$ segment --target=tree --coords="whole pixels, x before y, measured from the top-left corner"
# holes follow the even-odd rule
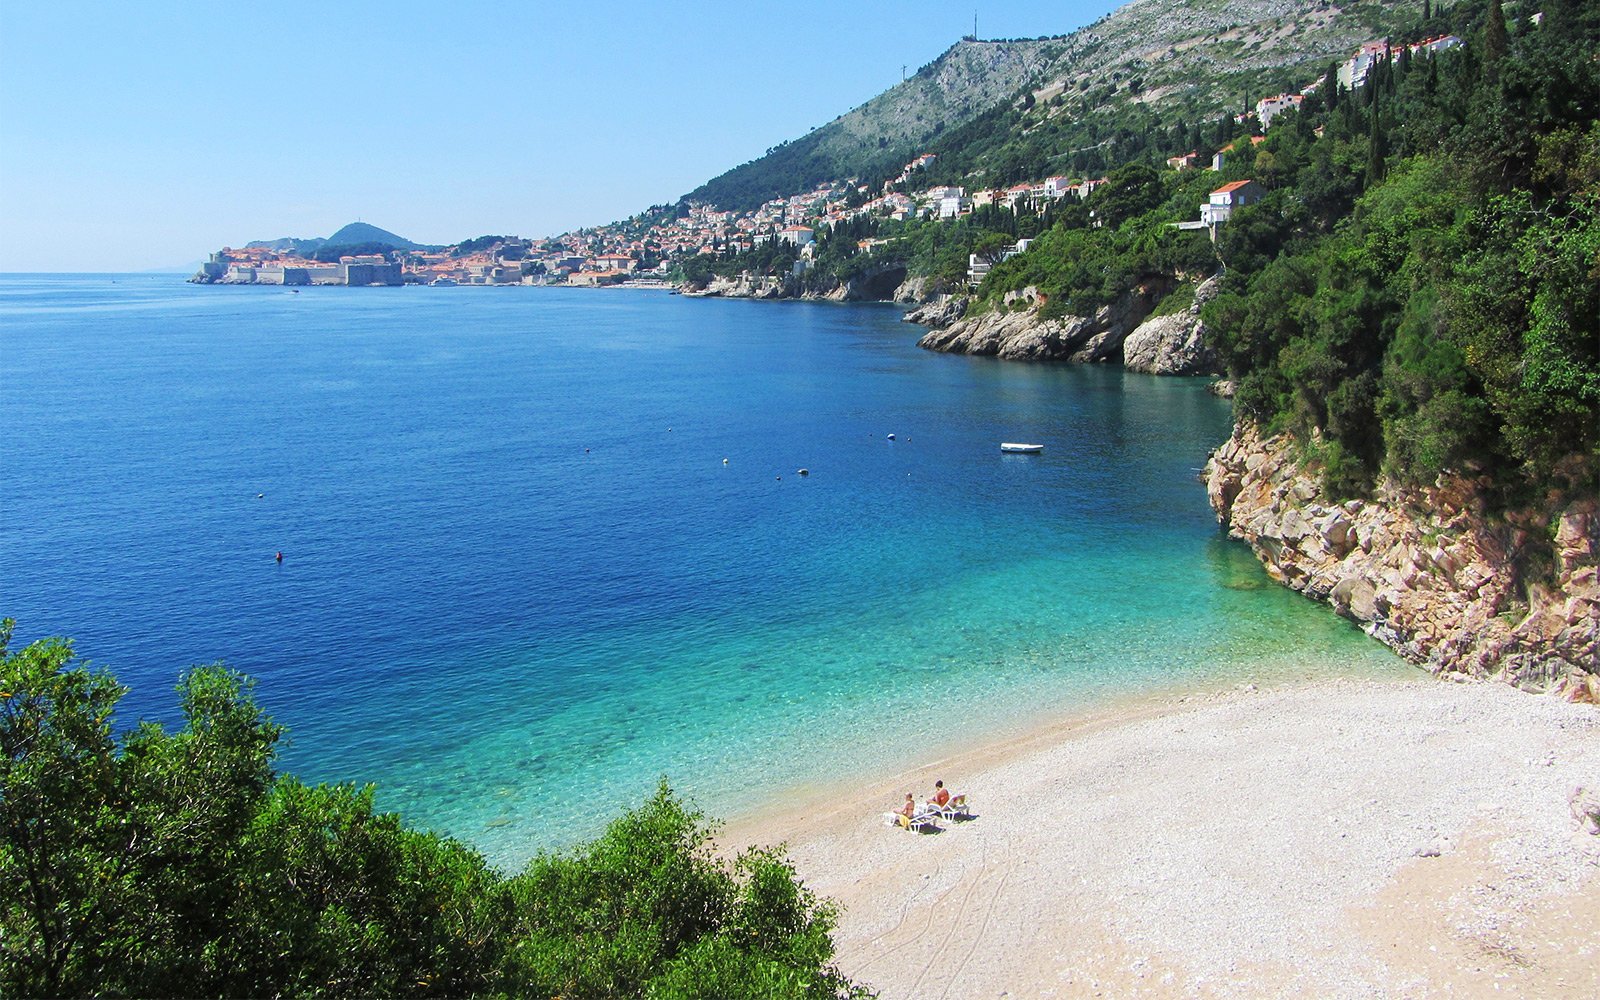
[[[1498,79],[1499,65],[1506,56],[1508,48],[1508,35],[1501,0],[1490,0],[1483,33],[1483,68],[1485,79],[1492,82]]]
[[[991,265],[999,263],[1014,246],[1014,242],[1007,234],[995,232],[983,234],[974,244],[972,252],[982,261]]]
[[[1094,192],[1091,206],[1105,225],[1115,227],[1127,220],[1155,208],[1166,198],[1160,175],[1153,167],[1143,163],[1134,162],[1123,165],[1110,173],[1105,184]]]
[[[49,638],[11,652],[12,621],[0,627],[0,876],[0,996],[267,996],[300,995],[469,996],[477,995],[866,997],[830,965],[835,909],[806,890],[781,854],[756,849],[727,865],[709,851],[712,828],[662,784],[654,799],[615,821],[595,844],[536,859],[522,875],[507,879],[464,843],[405,827],[396,815],[375,812],[371,787],[304,785],[271,769],[280,730],[254,703],[249,679],[218,665],[189,670],[178,685],[185,723],[177,733],[142,724],[119,741],[111,733],[112,712],[125,690],[109,675],[75,662],[71,643]]]
[[[81,995],[113,988],[132,993],[162,992],[173,979],[199,984],[207,979],[205,944],[223,931],[220,919],[233,892],[227,879],[232,845],[247,827],[257,801],[271,782],[270,758],[281,730],[264,718],[251,699],[248,680],[219,666],[187,672],[179,686],[186,727],[172,736],[153,725],[141,725],[118,748],[109,728],[113,709],[125,691],[108,675],[73,666],[71,644],[45,639],[13,655],[8,650],[12,626],[8,619],[0,629],[4,706],[0,713],[0,788],[0,819],[5,837],[0,876],[6,884],[26,887],[3,904],[0,982],[19,995]]]

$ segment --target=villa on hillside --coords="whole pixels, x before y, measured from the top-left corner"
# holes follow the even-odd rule
[[[1218,228],[1230,219],[1233,210],[1260,201],[1265,191],[1252,178],[1228,183],[1211,192],[1207,201],[1200,206],[1200,219],[1171,224],[1181,230],[1192,230],[1207,229],[1213,242],[1216,240]]]

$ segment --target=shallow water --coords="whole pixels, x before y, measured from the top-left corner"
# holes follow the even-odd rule
[[[949,743],[1022,727],[1045,713],[1159,685],[1405,670],[1395,657],[1323,608],[1270,584],[1247,549],[1220,536],[1195,474],[1229,427],[1228,408],[1196,381],[928,354],[891,307],[690,300],[658,293],[516,288],[196,288],[166,276],[0,277],[6,455],[0,528],[0,613],[18,619],[18,641],[60,633],[132,688],[120,717],[173,719],[171,687],[184,665],[221,660],[258,678],[257,699],[291,731],[281,764],[309,780],[377,782],[380,805],[474,843],[504,865],[596,833],[606,817],[646,796],[662,774],[713,814],[746,809],[795,785],[906,766]],[[1043,442],[1043,455],[1001,455],[1000,440]]]

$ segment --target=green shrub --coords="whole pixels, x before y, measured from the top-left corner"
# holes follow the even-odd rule
[[[174,734],[148,723],[115,740],[109,722],[124,689],[109,675],[75,663],[71,643],[46,639],[12,653],[10,619],[0,624],[0,875],[9,890],[0,901],[0,996],[413,996],[538,995],[573,997],[865,997],[830,965],[835,909],[806,890],[781,854],[757,849],[727,864],[710,852],[711,828],[663,782],[653,798],[614,821],[597,841],[566,853],[540,855],[518,876],[506,879],[468,845],[405,827],[396,815],[374,812],[372,788],[304,785],[270,767],[281,732],[254,703],[249,679],[219,666],[195,668],[179,686],[186,725]]]

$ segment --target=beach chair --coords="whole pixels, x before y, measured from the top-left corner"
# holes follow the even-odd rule
[[[929,804],[931,809],[942,818],[953,821],[959,816],[967,816],[968,812],[967,796],[963,794],[954,796],[943,806]]]
[[[938,829],[936,814],[925,805],[916,811],[910,818],[899,812],[885,813],[886,825],[898,826],[902,829],[919,832],[929,829]]]

